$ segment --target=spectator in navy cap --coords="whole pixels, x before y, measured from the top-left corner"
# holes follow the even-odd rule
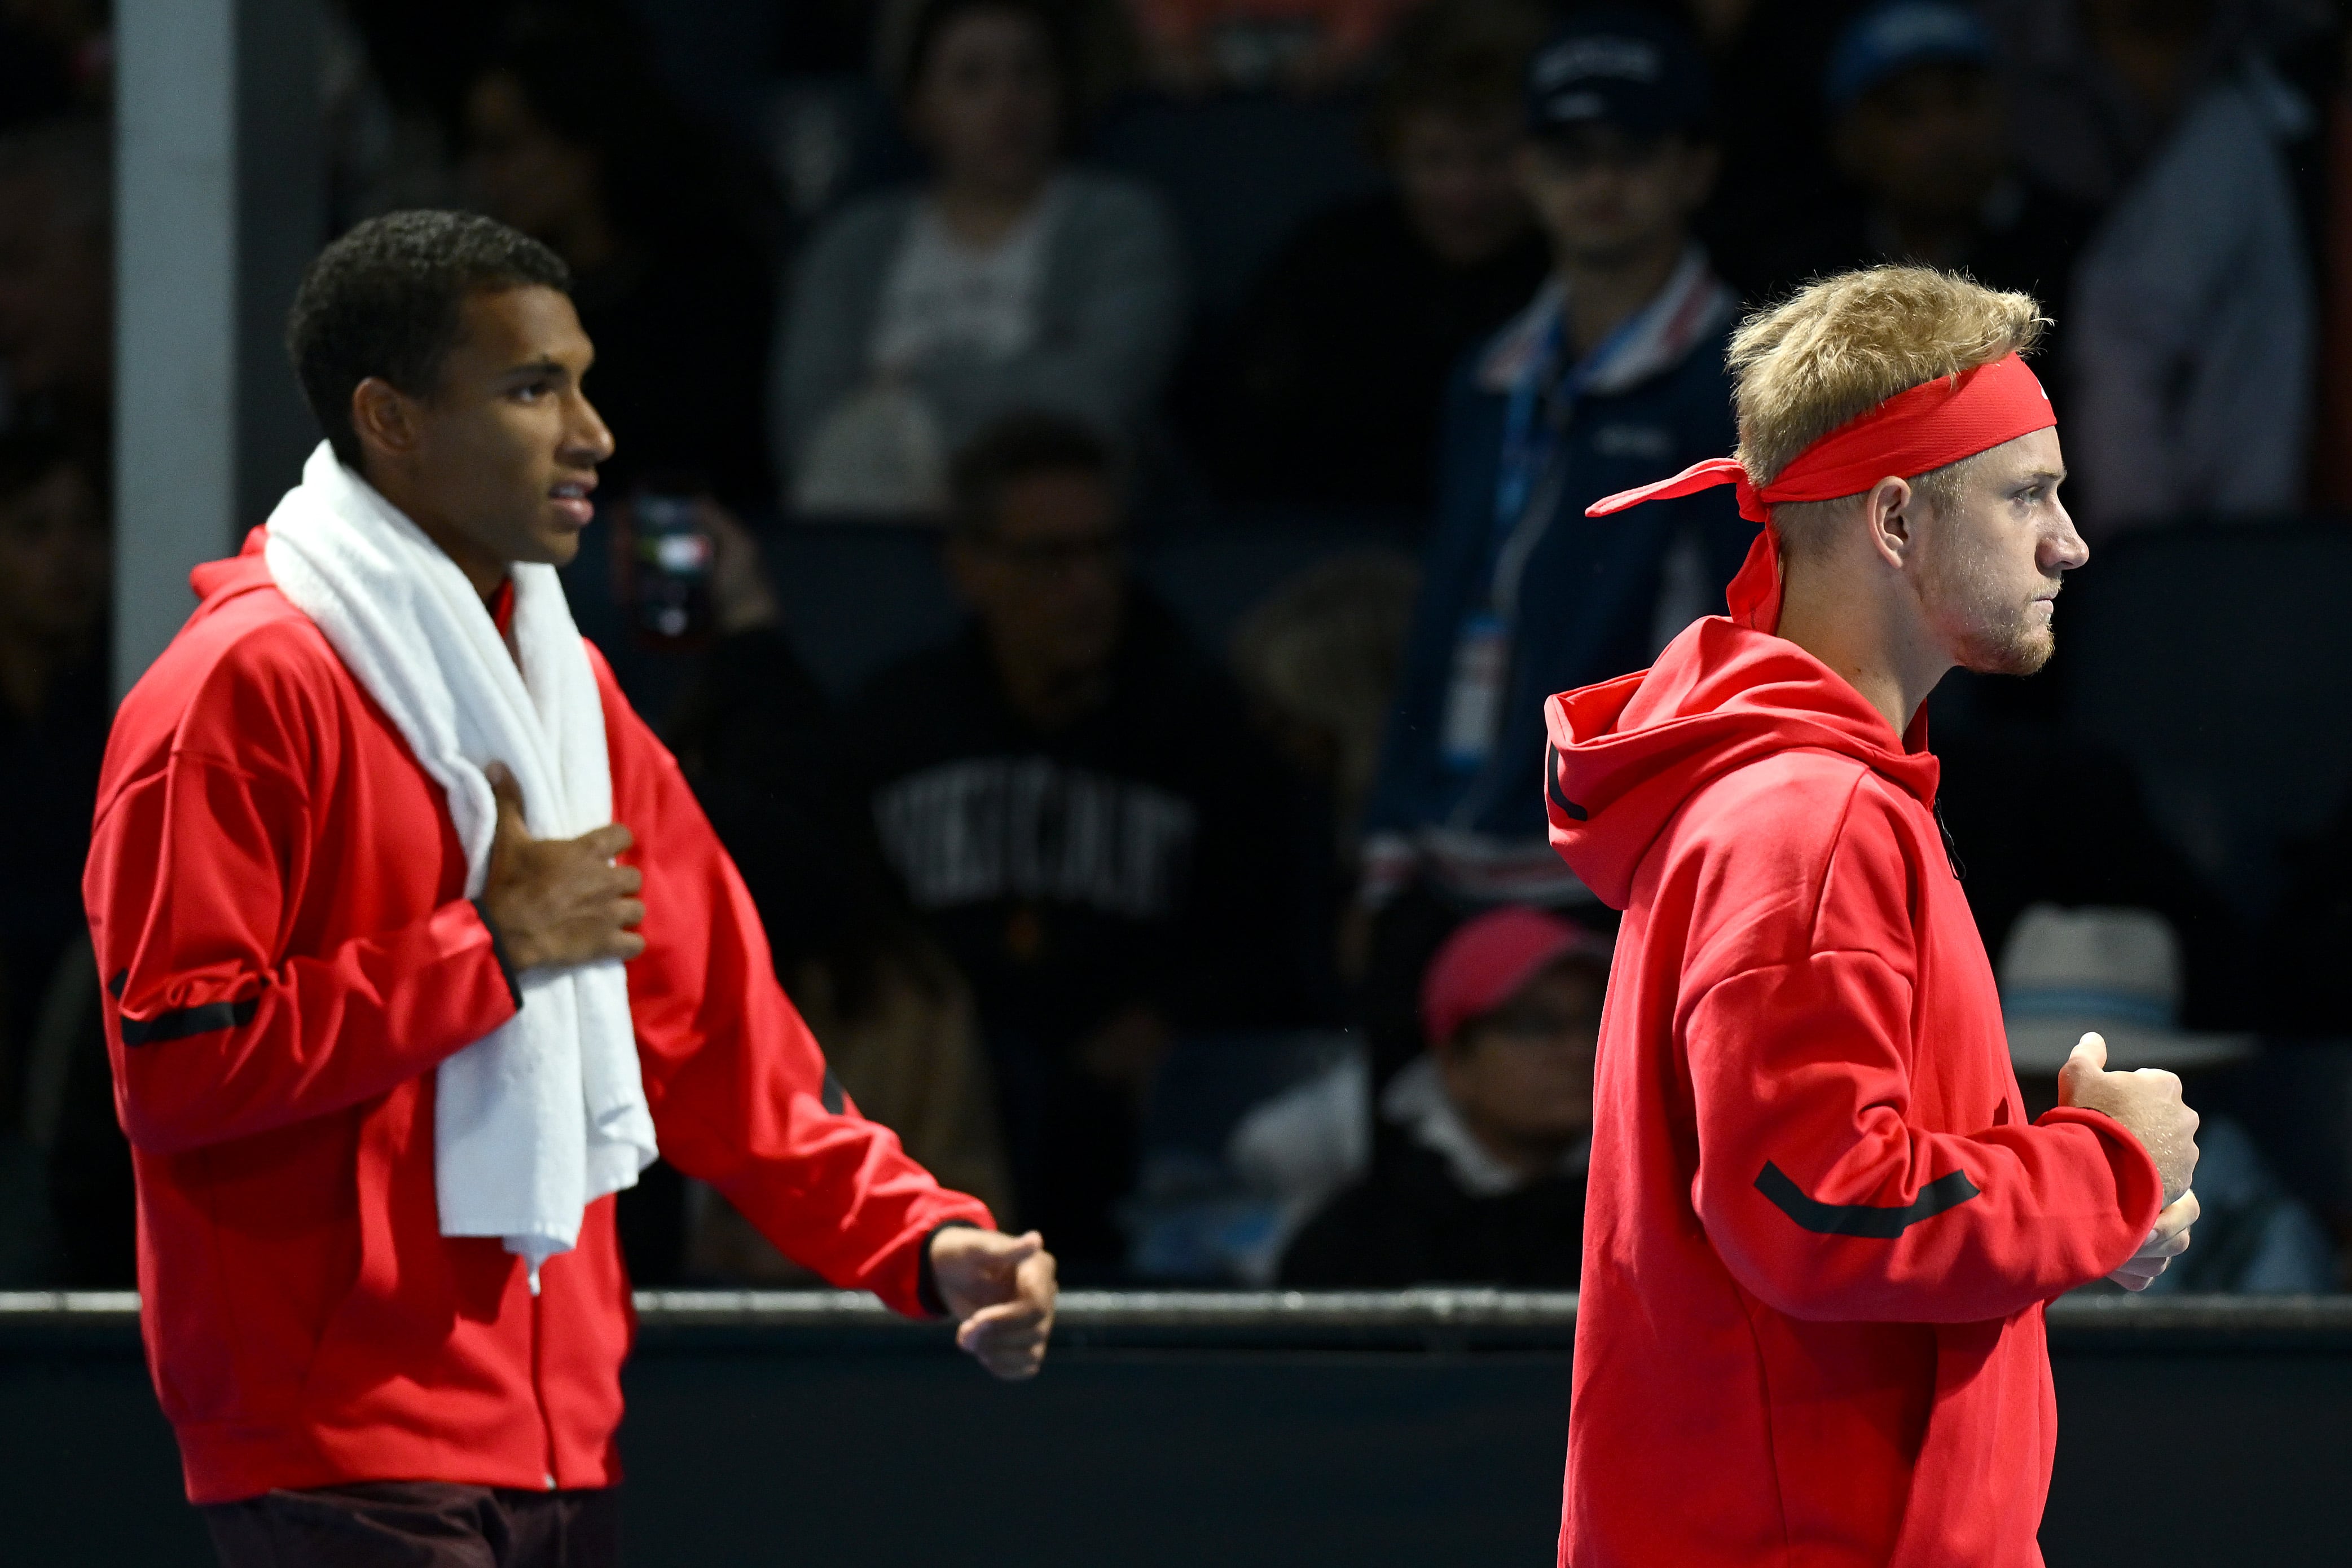
[[[2037,185],[2013,162],[1992,34],[1972,7],[1949,0],[1886,0],[1857,15],[1836,39],[1821,85],[1835,159],[1848,187],[1835,205],[1817,218],[1783,228],[1764,291],[1774,294],[1812,277],[1884,262],[1912,262],[1967,272],[1990,287],[2032,293],[2063,329],[2068,314],[2065,296],[2076,255],[2089,235],[2095,215],[2085,205]],[[2045,338],[2040,359],[2046,367],[2060,363],[2053,342]]]
[[[1558,31],[1530,63],[1527,89],[1529,128],[1539,136],[1604,125],[1642,139],[1702,132],[1709,119],[1710,95],[1705,59],[1677,26],[1643,10],[1607,5],[1580,11]]]
[[[1576,14],[1535,53],[1528,70],[1519,177],[1551,253],[1551,275],[1530,305],[1467,357],[1450,387],[1441,439],[1438,497],[1412,637],[1368,816],[1361,919],[1370,922],[1366,1016],[1383,1068],[1418,1049],[1410,996],[1391,977],[1418,975],[1434,937],[1465,914],[1505,901],[1572,904],[1590,898],[1549,849],[1543,803],[1544,697],[1642,667],[1691,618],[1714,611],[1754,535],[1720,492],[1676,502],[1654,519],[1585,517],[1584,507],[1608,493],[1664,478],[1734,444],[1723,345],[1738,305],[1689,230],[1716,175],[1706,66],[1691,38],[1657,15],[1612,6]]]

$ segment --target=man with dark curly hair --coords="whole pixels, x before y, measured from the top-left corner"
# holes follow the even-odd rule
[[[196,570],[197,612],[122,703],[108,753],[85,891],[141,1210],[139,1274],[150,1365],[224,1563],[604,1564],[618,1558],[616,1424],[632,1320],[612,1200],[658,1154],[719,1190],[788,1254],[840,1285],[871,1289],[901,1312],[961,1318],[960,1343],[1003,1377],[1034,1372],[1053,1318],[1053,1262],[1037,1236],[999,1237],[984,1205],[942,1188],[845,1098],[774,975],[751,901],[677,770],[572,625],[554,569],[574,555],[613,438],[582,389],[593,354],[571,304],[564,265],[537,242],[481,217],[405,212],[362,225],[315,260],[291,312],[290,351],[326,441],[243,554]]]

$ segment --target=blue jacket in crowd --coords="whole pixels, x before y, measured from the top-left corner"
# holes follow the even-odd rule
[[[1579,364],[1562,366],[1562,293],[1557,281],[1459,368],[1448,391],[1440,452],[1439,500],[1405,661],[1366,819],[1366,897],[1376,904],[1420,876],[1459,901],[1562,903],[1581,894],[1549,846],[1543,794],[1544,701],[1549,695],[1640,669],[1692,618],[1723,612],[1723,591],[1755,537],[1726,488],[1594,520],[1582,515],[1591,501],[1732,452],[1737,438],[1723,351],[1738,303],[1694,246],[1660,295]]]

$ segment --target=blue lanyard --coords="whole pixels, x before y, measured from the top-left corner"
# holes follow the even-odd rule
[[[1563,405],[1577,399],[1628,339],[1643,328],[1652,312],[1648,308],[1635,312],[1613,329],[1599,345],[1562,374],[1557,371],[1565,350],[1565,299],[1561,300],[1525,371],[1514,382],[1508,404],[1496,484],[1493,549],[1498,549],[1523,520],[1534,490],[1554,460],[1561,434],[1559,421],[1538,418],[1546,387],[1558,374],[1559,399]]]
[[[1564,308],[1554,315],[1530,362],[1515,382],[1510,393],[1497,477],[1493,525],[1497,542],[1514,530],[1525,514],[1535,483],[1550,463],[1559,434],[1553,422],[1537,420],[1545,383],[1551,380],[1564,347]]]

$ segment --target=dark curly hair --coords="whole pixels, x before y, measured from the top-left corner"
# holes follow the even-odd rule
[[[322,250],[306,270],[289,313],[286,343],[307,402],[336,455],[356,471],[362,452],[351,416],[352,394],[362,380],[374,376],[412,395],[423,395],[437,384],[446,357],[459,340],[462,301],[470,294],[538,285],[569,293],[572,275],[563,261],[540,242],[488,217],[457,212],[418,210],[392,213],[360,224]]]

